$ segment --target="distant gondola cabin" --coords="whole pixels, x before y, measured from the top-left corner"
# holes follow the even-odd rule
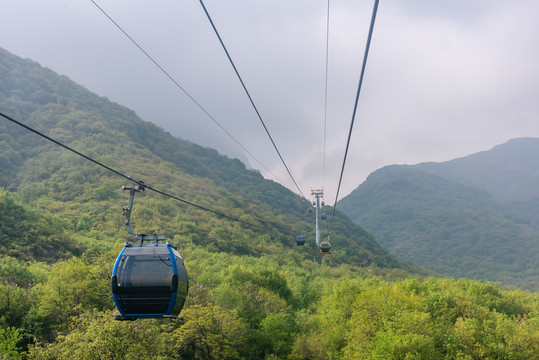
[[[325,254],[330,253],[331,247],[330,243],[326,241],[327,242],[322,242],[320,245],[320,250],[322,254]]]

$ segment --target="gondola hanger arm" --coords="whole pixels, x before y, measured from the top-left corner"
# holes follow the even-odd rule
[[[122,191],[129,190],[129,196],[128,205],[123,207],[123,211],[125,218],[125,226],[128,233],[132,235],[135,239],[139,240],[139,244],[141,247],[144,241],[153,241],[156,245],[160,241],[166,240],[166,237],[162,235],[154,235],[136,234],[133,230],[130,223],[130,219],[133,206],[134,196],[136,192],[144,191],[147,186],[142,182],[136,182],[139,184],[131,187],[122,186]]]

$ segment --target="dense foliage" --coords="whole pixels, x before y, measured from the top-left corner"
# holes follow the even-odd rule
[[[9,192],[0,189],[0,233],[0,251],[3,255],[15,257],[26,260],[37,260],[49,262],[55,261],[59,259],[81,254],[83,250],[83,246],[73,240],[64,232],[60,222],[51,216],[46,216],[22,206]]]
[[[339,208],[375,235],[380,244],[399,257],[446,275],[496,281],[531,289],[539,290],[539,248],[537,244],[539,229],[529,225],[527,220],[511,212],[490,193],[474,186],[459,183],[423,170],[417,166],[389,166],[372,173],[365,182],[339,203]]]
[[[191,286],[188,302],[177,320],[139,320],[135,322],[113,321],[112,300],[107,286],[113,254],[90,255],[61,261],[53,265],[20,262],[5,257],[0,264],[0,293],[2,318],[0,322],[0,353],[15,359],[24,356],[34,359],[387,359],[537,359],[539,348],[539,295],[519,290],[502,290],[496,285],[467,280],[400,278],[398,271],[348,266],[330,267],[300,258],[294,250],[286,250],[279,256],[255,257],[213,253],[186,241],[180,248],[189,271]],[[6,266],[17,270],[18,275],[6,279]],[[28,284],[28,278],[37,279]]]
[[[128,196],[119,189],[125,181],[4,121],[0,122],[0,183],[4,188],[0,192],[0,358],[15,359],[399,359],[537,358],[539,347],[539,296],[524,290],[502,291],[497,285],[470,281],[417,277],[421,270],[397,260],[380,247],[374,237],[338,212],[333,225],[332,254],[322,257],[313,242],[312,221],[306,211],[309,203],[274,182],[264,180],[257,172],[246,170],[241,162],[223,157],[212,150],[175,139],[150,123],[141,122],[132,112],[95,95],[32,62],[16,58],[0,48],[0,106],[2,110],[114,168],[185,199],[241,219],[268,227],[269,231],[227,220],[149,191],[137,195],[131,221],[135,231],[164,234],[177,246],[185,261],[191,284],[187,302],[178,319],[121,322],[113,320],[115,310],[109,286],[110,273],[115,258],[128,236],[123,227],[122,208]],[[306,234],[307,244],[298,249],[293,238],[299,232]]]

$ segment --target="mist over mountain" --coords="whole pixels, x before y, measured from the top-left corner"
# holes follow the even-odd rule
[[[397,165],[385,167],[371,174],[367,180],[339,203],[339,208],[375,235],[381,245],[398,256],[441,273],[453,276],[493,280],[537,289],[539,282],[539,221],[539,139],[523,138],[513,140],[489,150],[458,159],[440,163],[424,163],[416,165]]]
[[[481,152],[462,158],[440,163],[427,163],[419,164],[418,167],[426,171],[459,183],[473,185],[490,193],[510,211],[529,221],[530,225],[539,228],[539,138],[518,138],[511,140],[488,151]]]

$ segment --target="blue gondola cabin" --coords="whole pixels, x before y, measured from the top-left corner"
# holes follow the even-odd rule
[[[128,319],[175,316],[179,314],[185,302],[188,290],[188,282],[186,269],[184,265],[183,260],[177,250],[170,243],[162,244],[149,243],[149,244],[131,245],[127,244],[119,255],[114,265],[111,280],[111,288],[115,304],[120,312],[120,319]]]

